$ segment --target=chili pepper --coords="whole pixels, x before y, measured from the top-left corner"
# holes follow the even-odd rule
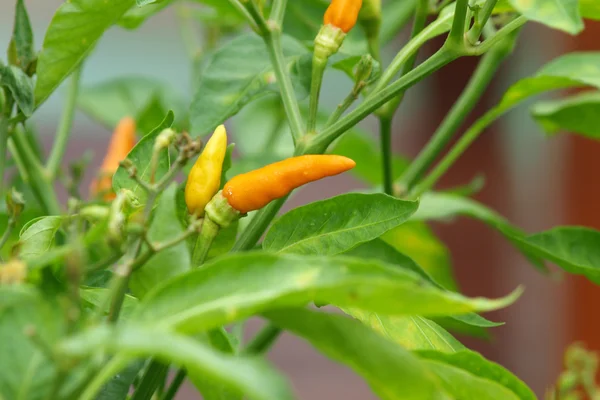
[[[114,199],[116,196],[112,189],[112,175],[117,171],[120,162],[124,160],[135,145],[136,141],[136,124],[134,119],[130,117],[124,117],[117,125],[112,136],[107,150],[106,155],[100,168],[100,177],[93,181],[90,189],[93,194],[98,194],[103,193],[104,200],[108,201]]]
[[[360,10],[362,6],[362,0],[333,0],[324,15],[324,25],[332,25],[340,29],[345,33],[347,33],[353,28],[357,21]]]
[[[232,178],[224,187],[222,193],[231,207],[243,214],[263,207],[273,200],[283,197],[296,188],[313,181],[339,174],[353,168],[357,164],[352,160],[343,156],[333,155],[305,155],[291,158],[271,164],[259,169]]]
[[[218,191],[220,187],[222,167],[226,152],[227,146],[227,136],[225,127],[221,124],[215,131],[191,170],[187,180],[185,191],[185,200],[189,212],[198,216],[203,216],[206,205]]]

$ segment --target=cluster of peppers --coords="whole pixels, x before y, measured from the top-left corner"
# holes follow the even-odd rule
[[[227,136],[225,127],[221,125],[215,131],[189,173],[185,189],[185,200],[188,212],[198,218],[203,218],[203,223],[194,258],[196,264],[204,259],[212,241],[220,229],[225,228],[248,213],[263,207],[273,200],[284,197],[293,190],[310,182],[342,173],[354,167],[356,162],[348,158],[336,155],[306,155],[289,158],[231,178],[220,191],[222,169],[227,147]],[[347,33],[355,26],[359,18],[368,37],[378,33],[381,14],[381,0],[365,0],[365,8],[362,0],[332,0],[324,15],[323,25],[315,40],[313,68],[324,69],[328,59],[339,50]],[[107,154],[101,166],[101,177],[92,183],[91,192],[102,197],[106,202],[114,199],[115,195],[112,191],[112,176],[134,146],[136,127],[135,121],[128,117],[121,120],[116,128],[108,148]]]
[[[196,256],[198,264],[204,258],[212,241],[220,229],[225,228],[248,213],[266,206],[269,202],[287,195],[293,190],[307,183],[344,172],[354,167],[356,163],[349,158],[337,155],[308,155],[292,157],[234,177],[220,191],[223,162],[225,158],[228,142],[225,126],[221,125],[216,129],[193,166],[187,179],[185,190],[185,200],[189,214],[203,219],[202,234],[197,245],[201,247]],[[115,195],[111,187],[111,177],[135,145],[136,124],[134,120],[127,117],[120,121],[113,134],[100,170],[101,176],[92,183],[91,192],[102,197],[106,201],[114,200]]]

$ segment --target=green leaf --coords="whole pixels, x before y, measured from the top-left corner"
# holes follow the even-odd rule
[[[419,316],[389,316],[352,309],[346,310],[346,312],[385,337],[394,342],[409,350],[437,350],[447,352],[454,352],[466,348],[449,333],[433,321]]]
[[[418,206],[417,202],[400,200],[384,194],[365,194],[351,193],[312,203],[295,209],[282,216],[270,229],[263,243],[264,250],[292,253],[332,255],[342,253],[357,245],[374,239],[406,221],[416,210]]]
[[[377,238],[370,241],[359,245],[345,252],[344,255],[365,259],[373,259],[392,265],[396,266],[419,275],[424,279],[436,285],[437,285],[430,275],[425,271],[409,257],[401,253],[395,248],[381,239]]]
[[[523,79],[512,85],[503,97],[500,103],[475,122],[468,133],[481,132],[498,118],[528,98],[547,91],[584,86],[590,86],[600,89],[600,52],[574,52],[559,57],[546,64],[535,76]]]
[[[600,284],[600,232],[589,228],[573,226],[566,226],[562,227],[557,227],[553,229],[519,239],[520,243],[528,249],[538,255],[554,263],[566,271],[574,274],[583,275],[596,284]]]
[[[150,162],[152,157],[155,140],[163,130],[172,126],[174,119],[173,111],[169,111],[160,125],[155,128],[152,132],[142,138],[130,152],[127,157],[136,168],[138,178],[147,182],[149,181],[151,172]],[[113,177],[113,190],[117,193],[122,189],[127,189],[132,191],[138,198],[142,204],[145,204],[147,193],[136,181],[131,178],[125,168],[119,166]],[[160,153],[156,174],[157,181],[168,172],[170,165],[170,160],[168,151],[164,150]]]
[[[24,72],[19,68],[15,66],[4,66],[0,61],[0,87],[7,87],[9,90],[23,114],[28,117],[33,113],[34,106],[33,89],[33,80]]]
[[[104,385],[94,400],[126,400],[131,390],[131,386],[145,364],[142,362],[138,361],[130,363],[120,374],[114,376]]]
[[[139,298],[143,298],[150,289],[170,278],[185,273],[191,269],[191,255],[184,240],[178,244],[156,254],[145,264],[131,275],[130,288],[133,294]],[[157,206],[153,220],[148,232],[148,240],[158,244],[171,240],[183,234],[184,230],[177,218],[176,201],[177,183],[172,183],[167,190],[163,193]]]
[[[105,288],[82,287],[79,292],[81,298],[85,304],[95,309],[105,305],[106,296],[110,296],[110,290]],[[129,319],[138,304],[138,299],[128,294],[125,295],[120,315],[120,319],[125,320]],[[109,306],[101,312],[107,316],[109,312]]]
[[[20,249],[19,254],[22,259],[31,259],[44,254],[53,246],[55,236],[63,221],[63,216],[47,216],[39,219],[29,226],[25,226],[23,231],[20,236]]]
[[[277,92],[277,86],[274,81],[275,77],[267,50],[263,41],[258,35],[248,34],[236,38],[218,49],[209,57],[203,70],[191,107],[191,134],[196,135],[202,135],[212,131],[227,119],[239,112],[244,105],[268,93]],[[290,37],[284,35],[282,43],[286,64],[294,82],[296,88],[300,95],[306,95],[308,83],[307,79],[310,75],[310,65],[305,65],[311,58],[307,50],[299,43]]]
[[[28,13],[23,0],[16,0],[15,13],[13,32],[9,46],[9,63],[18,67],[24,71],[27,71],[30,65],[36,59],[33,40],[33,33]]]
[[[442,288],[444,288],[432,279],[433,278],[411,259],[386,242],[380,239],[376,239],[372,241],[365,243],[354,248],[344,254],[350,256],[366,259],[373,259],[411,271],[419,275],[424,279],[436,286]],[[445,325],[449,325],[463,333],[479,336],[485,336],[485,331],[479,328],[495,327],[503,324],[494,323],[476,314],[465,314],[467,315],[455,316],[445,319]],[[402,324],[413,324],[419,321],[409,322],[402,322]],[[396,322],[390,321],[390,325]],[[353,312],[351,315],[357,316]]]
[[[412,221],[397,227],[383,235],[381,239],[403,254],[409,257],[417,263],[436,283],[449,290],[454,291],[458,291],[457,285],[454,278],[449,251],[441,241],[436,237],[428,226],[422,223]]]
[[[425,193],[420,200],[420,206],[416,213],[411,217],[415,220],[445,220],[450,219],[459,215],[465,215],[482,221],[497,230],[515,246],[533,265],[542,270],[546,270],[542,259],[533,252],[529,250],[527,246],[522,246],[520,238],[525,237],[525,233],[513,226],[502,217],[485,206],[471,199],[452,194],[444,193]]]
[[[37,64],[37,80],[35,90],[35,98],[36,106],[40,105],[83,60],[91,51],[104,32],[120,18],[133,4],[133,0],[72,0],[62,4],[56,12],[47,30]]]
[[[571,96],[563,99],[541,102],[537,103],[532,109],[532,114],[536,121],[547,133],[552,134],[556,133],[562,129],[570,133],[579,134],[594,139],[600,139],[600,91],[590,91]]]
[[[332,153],[345,156],[354,160],[357,165],[350,172],[366,182],[375,185],[382,185],[383,180],[381,171],[382,159],[381,153],[376,142],[364,132],[355,129],[342,135],[340,139],[336,141],[332,149]],[[397,180],[409,164],[408,160],[397,155],[394,155],[392,161],[393,180]]]
[[[145,6],[142,7],[138,0],[138,5],[132,7],[119,19],[118,24],[127,29],[136,29],[139,27],[151,17],[163,10],[172,3],[172,0],[165,0],[158,2],[154,0],[147,1]]]
[[[172,109],[177,117],[174,123],[177,127],[183,128],[187,115],[186,104],[181,95],[166,84],[153,78],[135,75],[121,77],[83,88],[79,93],[77,101],[78,107],[90,117],[101,123],[112,131],[122,118],[128,116],[136,118],[139,130],[145,134],[150,131],[141,128],[145,125],[140,123],[139,117],[149,110],[152,103],[158,101],[161,106],[163,116],[167,110]],[[149,128],[155,128],[155,124]]]
[[[600,4],[595,0],[580,0],[580,10],[583,17],[594,20],[600,20]]]
[[[440,378],[448,392],[456,398],[463,398],[487,400],[507,400],[511,399],[520,400],[533,400],[537,399],[534,393],[520,380],[502,366],[487,360],[478,353],[468,350],[463,350],[452,354],[433,351],[421,351],[415,352],[426,364]]]
[[[529,19],[539,22],[549,27],[561,30],[574,35],[583,30],[584,26],[579,9],[579,0],[510,0],[510,2],[516,10],[525,16]]]
[[[196,332],[219,326],[266,311],[286,307],[303,306],[312,301],[393,315],[443,315],[458,314],[495,309],[509,304],[517,298],[518,292],[501,300],[468,299],[458,294],[443,291],[431,285],[416,275],[386,264],[347,257],[318,257],[251,252],[242,254],[232,254],[220,257],[198,269],[172,279],[149,293],[141,304],[135,319],[154,326],[169,329],[175,328],[181,331]]]
[[[34,289],[24,286],[0,286],[0,359],[4,369],[0,377],[0,398],[11,399],[43,400],[49,397],[51,387],[56,375],[56,367],[40,347],[33,342],[26,332],[34,332],[40,341],[51,344],[56,342],[62,332],[63,318],[60,313],[60,308],[49,299],[43,298]]]
[[[344,316],[321,313],[299,309],[288,309],[279,311],[273,311],[265,314],[274,324],[304,338],[320,351],[329,357],[350,367],[365,379],[379,398],[386,400],[433,399],[443,395],[436,382],[418,359],[400,346],[384,338],[358,322]]]
[[[224,385],[237,393],[244,394],[254,400],[284,400],[293,398],[290,389],[284,379],[262,359],[228,355],[218,352],[195,340],[172,332],[162,332],[149,327],[141,327],[128,324],[119,328],[99,327],[64,341],[58,347],[62,354],[73,356],[89,356],[106,352],[116,354],[121,365],[127,365],[129,360],[144,357],[155,357],[164,362],[170,362],[186,368],[192,376],[202,376],[215,382]]]

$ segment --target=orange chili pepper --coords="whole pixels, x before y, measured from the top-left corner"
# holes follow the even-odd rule
[[[273,200],[283,197],[296,188],[313,181],[342,173],[353,168],[356,164],[352,159],[337,155],[305,155],[290,158],[268,165],[264,167],[232,178],[224,187],[222,192],[230,206],[241,213],[245,213],[262,208]]]
[[[91,185],[90,190],[92,194],[98,194],[103,193],[103,199],[107,201],[114,199],[116,195],[112,190],[112,176],[118,168],[121,161],[125,159],[128,154],[135,145],[136,141],[136,124],[134,119],[130,117],[124,117],[118,124],[115,129],[107,149],[106,155],[100,168],[99,173],[100,177],[94,180]]]
[[[347,33],[353,28],[357,21],[360,10],[362,6],[362,0],[333,0],[326,11],[324,17],[324,24],[327,25],[329,24],[339,28],[345,33]]]

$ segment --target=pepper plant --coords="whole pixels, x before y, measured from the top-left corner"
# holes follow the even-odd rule
[[[521,37],[522,27],[531,21],[575,35],[584,28],[583,18],[600,19],[600,8],[596,0],[363,0],[70,0],[59,6],[45,34],[42,47],[36,50],[25,1],[16,0],[13,35],[0,70],[0,190],[6,198],[2,216],[0,287],[0,399],[173,399],[186,379],[207,399],[285,400],[295,398],[287,378],[264,358],[283,331],[301,338],[332,359],[353,369],[380,399],[535,399],[533,391],[511,372],[464,346],[453,334],[482,336],[498,325],[480,314],[516,304],[521,288],[498,300],[460,295],[445,260],[430,261],[415,240],[443,248],[427,223],[462,215],[477,219],[498,231],[543,274],[548,262],[600,284],[599,231],[580,227],[559,227],[544,232],[526,233],[471,197],[473,190],[437,190],[436,183],[492,123],[525,100],[548,91],[585,87],[587,92],[534,107],[535,117],[550,132],[564,129],[597,140],[597,121],[586,110],[599,108],[600,53],[563,54],[512,85],[501,100],[465,131],[459,129]],[[109,27],[134,30],[166,8],[174,8],[190,58],[191,89],[182,97],[158,80],[120,76],[96,86],[79,87],[86,60]],[[453,61],[476,56],[479,64],[459,98],[416,158],[408,161],[391,150],[392,118],[410,97],[405,91]],[[90,188],[81,186],[88,159],[63,162],[76,108],[114,132],[103,163]],[[280,214],[282,206],[301,184],[344,172],[362,180],[368,189],[325,198]],[[44,153],[31,118],[65,80],[65,104],[48,157]],[[597,397],[593,364],[582,373],[565,373],[557,389],[547,391],[551,399],[580,387]],[[333,92],[340,104],[332,110],[318,100],[333,68],[349,78]],[[411,26],[411,36],[389,62],[382,61],[382,48],[406,26]],[[356,126],[370,115],[378,121],[380,144]],[[437,36],[445,39],[434,54],[417,64],[418,50]],[[245,322],[254,316],[264,321],[263,331],[244,341]],[[64,185],[69,198],[60,202],[56,190]]]

